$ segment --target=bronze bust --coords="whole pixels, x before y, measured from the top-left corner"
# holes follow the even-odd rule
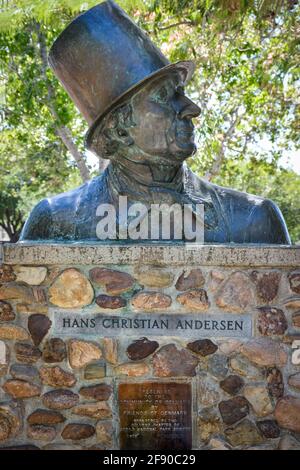
[[[183,162],[196,151],[192,119],[200,113],[200,108],[184,95],[184,86],[194,72],[194,64],[188,61],[171,64],[151,42],[145,33],[138,28],[118,5],[109,0],[87,11],[75,19],[56,40],[50,52],[49,61],[51,67],[89,124],[86,140],[87,148],[111,162],[102,175],[73,190],[42,201],[32,210],[21,235],[21,241],[99,241],[96,234],[98,204],[113,204],[116,208],[119,195],[127,196],[129,205],[140,202],[146,205],[166,203],[190,204],[192,208],[197,204],[204,204],[204,243],[244,243],[291,244],[285,222],[279,209],[272,201],[209,183],[196,176]]]

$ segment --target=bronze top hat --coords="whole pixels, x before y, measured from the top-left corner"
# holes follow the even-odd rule
[[[108,0],[92,8],[79,16],[67,26],[53,44],[49,54],[49,63],[54,72],[90,126],[86,136],[86,144],[88,148],[91,144],[93,133],[106,114],[121,104],[147,82],[176,69],[182,76],[184,82],[188,81],[194,71],[194,64],[190,61],[183,61],[171,64],[149,38],[128,16],[113,0]]]

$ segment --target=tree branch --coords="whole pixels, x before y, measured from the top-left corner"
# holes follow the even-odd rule
[[[225,158],[226,148],[226,139],[228,142],[228,140],[232,135],[241,118],[240,116],[236,115],[231,124],[228,130],[223,135],[223,137],[219,152],[216,156],[210,169],[205,173],[204,178],[208,180],[209,181],[215,176],[219,174],[222,164]]]
[[[78,150],[72,138],[70,130],[66,126],[60,125],[62,126],[56,126],[56,131],[57,135],[61,138],[63,142],[75,160],[81,175],[84,182],[90,179],[90,174],[82,155]]]
[[[165,26],[158,27],[156,28],[159,32],[160,31],[171,29],[176,27],[179,26],[183,25],[194,26],[196,25],[196,23],[192,21],[185,20],[183,21],[178,22]]]
[[[48,67],[47,52],[45,37],[41,29],[40,23],[35,22],[36,25],[41,62],[41,67],[42,75],[44,79],[47,89],[47,104],[50,111],[55,121],[55,128],[57,134],[61,139],[76,162],[81,175],[81,177],[84,182],[90,179],[90,175],[89,170],[86,164],[83,156],[77,147],[72,138],[70,130],[65,126],[61,124],[61,121],[57,112],[54,105],[55,101],[55,91],[53,87],[49,81],[46,72]]]

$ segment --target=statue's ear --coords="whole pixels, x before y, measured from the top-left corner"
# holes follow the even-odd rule
[[[105,152],[103,152],[107,155],[115,153],[122,147],[127,147],[134,144],[134,140],[129,133],[129,129],[131,122],[131,108],[127,105],[126,105],[119,108],[112,112],[107,116],[106,121],[103,126],[98,137],[99,141],[103,141]]]

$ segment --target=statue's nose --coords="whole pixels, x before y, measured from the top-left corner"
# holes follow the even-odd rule
[[[179,95],[178,100],[177,98],[176,108],[177,114],[180,119],[197,117],[200,113],[201,111],[199,107],[191,100],[186,96],[184,95]]]

